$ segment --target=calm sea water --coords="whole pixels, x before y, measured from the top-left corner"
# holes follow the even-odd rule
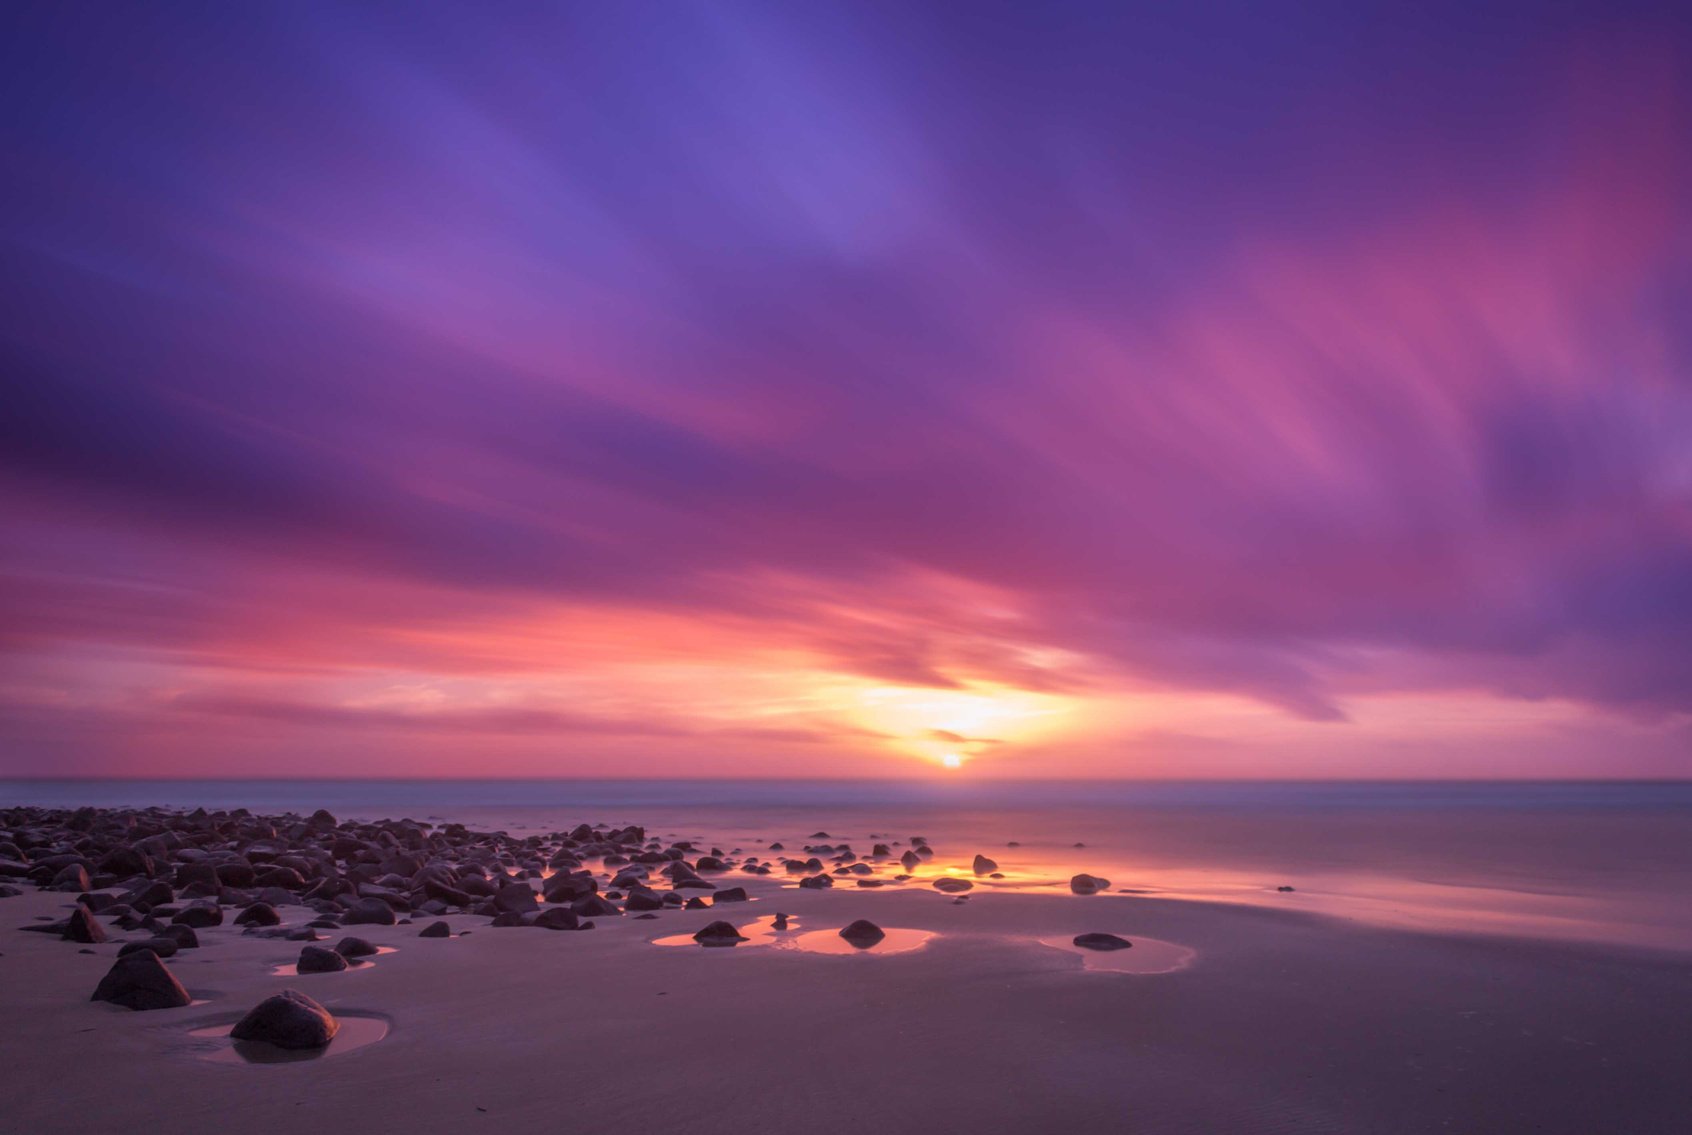
[[[939,863],[965,863],[979,850],[998,860],[1013,888],[1061,892],[1070,874],[1087,870],[1151,897],[1271,905],[1421,931],[1512,935],[1692,952],[1692,782],[997,782],[959,779],[940,781],[512,780],[0,781],[0,805],[161,805],[307,813],[322,806],[344,818],[448,819],[516,832],[556,830],[579,822],[642,823],[653,831],[754,850],[762,840],[802,841],[817,830],[853,843],[925,835],[940,851]]]

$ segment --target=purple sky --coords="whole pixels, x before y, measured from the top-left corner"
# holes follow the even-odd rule
[[[921,4],[263,5],[10,3],[0,17],[0,351],[0,775],[925,774],[949,756],[986,775],[1688,776],[1692,763],[1692,24],[1671,5]]]

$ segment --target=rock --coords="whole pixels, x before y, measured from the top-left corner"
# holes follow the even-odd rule
[[[779,931],[784,931],[788,929],[788,915],[779,911],[774,917],[772,921],[772,929]]]
[[[549,930],[574,930],[580,928],[580,919],[575,911],[566,907],[556,906],[546,909],[535,916],[532,925]]]
[[[85,944],[98,944],[107,940],[106,933],[87,908],[79,904],[64,924],[62,939]]]
[[[653,911],[661,909],[664,905],[662,900],[656,893],[649,890],[630,890],[624,905],[628,911]]]
[[[1289,885],[1281,885],[1277,887],[1277,891],[1282,893],[1293,892],[1295,888]]]
[[[702,928],[693,935],[694,939],[705,946],[731,946],[747,939],[732,924],[725,921],[715,921]]]
[[[367,940],[356,936],[348,936],[341,939],[333,948],[335,952],[348,959],[353,959],[375,955],[379,953],[379,948]]]
[[[190,926],[173,924],[162,928],[159,932],[160,936],[170,939],[175,943],[178,949],[191,949],[198,948],[200,944],[196,933]]]
[[[973,858],[972,870],[977,876],[989,874],[998,870],[998,865],[995,861],[977,853]]]
[[[958,893],[970,890],[975,884],[971,881],[966,879],[954,877],[943,877],[933,881],[932,887],[945,893]]]
[[[261,1002],[246,1014],[231,1030],[230,1036],[237,1041],[258,1041],[293,1050],[306,1050],[326,1047],[339,1032],[339,1024],[326,1009],[310,997],[293,990],[286,990]]]
[[[196,930],[220,926],[224,918],[222,909],[216,905],[206,904],[194,904],[177,913],[171,920],[173,924],[185,926]]]
[[[1091,932],[1078,935],[1073,938],[1073,944],[1078,947],[1099,951],[1111,951],[1131,948],[1132,943],[1128,940],[1112,934],[1100,932]]]
[[[908,850],[900,856],[900,862],[907,871],[914,871],[922,862],[921,857],[913,851]]]
[[[275,926],[281,924],[281,918],[277,911],[267,902],[254,902],[241,911],[233,920],[234,924],[240,926]]]
[[[348,959],[336,950],[315,946],[306,946],[302,950],[296,965],[296,972],[300,974],[339,972],[349,969]]]
[[[601,896],[594,894],[577,901],[569,906],[571,911],[581,917],[611,917],[621,914],[619,908]]]
[[[698,910],[709,909],[710,905],[700,898],[696,897],[687,900],[684,905],[684,909],[689,910]]]
[[[346,925],[395,925],[396,919],[393,908],[384,900],[372,897],[359,899],[350,906],[342,919]]]
[[[162,959],[174,956],[179,948],[174,939],[159,937],[136,942],[127,943],[120,947],[118,957],[122,958],[136,952],[144,950],[150,951]]]
[[[112,1002],[136,1011],[176,1008],[189,1005],[192,1000],[187,991],[153,951],[144,949],[119,957],[94,991],[91,1000]]]
[[[832,877],[825,875],[816,875],[799,880],[798,887],[806,889],[823,889],[832,888],[834,884]]]
[[[885,932],[875,924],[867,920],[860,919],[851,923],[839,931],[839,936],[857,948],[864,949],[875,945],[885,938]]]
[[[450,925],[445,921],[435,921],[418,933],[420,938],[449,938],[451,934]]]
[[[63,867],[52,880],[49,889],[56,891],[75,892],[89,891],[91,884],[86,869],[79,863],[72,863]]]
[[[1076,895],[1090,895],[1108,888],[1110,880],[1082,873],[1076,875],[1071,879],[1070,888]]]
[[[720,889],[713,896],[714,902],[718,904],[729,902],[745,902],[748,898],[746,890],[742,887],[729,887]]]
[[[504,912],[527,913],[538,909],[537,893],[526,883],[513,883],[501,887],[496,893],[494,901],[499,910]]]

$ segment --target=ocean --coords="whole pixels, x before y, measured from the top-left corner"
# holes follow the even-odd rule
[[[652,833],[754,852],[772,840],[796,847],[820,831],[866,850],[869,840],[929,839],[943,863],[966,864],[977,851],[997,860],[1005,877],[993,886],[1065,892],[1069,875],[1086,870],[1145,900],[1226,902],[1286,908],[1398,929],[1586,942],[1634,949],[1692,951],[1692,782],[1208,781],[988,781],[959,778],[933,781],[705,780],[0,780],[0,805],[243,807],[262,813],[330,811],[342,818],[448,820],[520,833],[559,830],[579,823],[644,824]]]

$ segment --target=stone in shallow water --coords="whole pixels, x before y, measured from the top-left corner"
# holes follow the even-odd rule
[[[296,972],[301,974],[339,972],[350,968],[346,957],[334,950],[315,946],[308,946],[303,948],[296,965]]]
[[[934,880],[932,887],[946,893],[957,893],[970,890],[975,885],[969,880],[951,877],[945,877]]]
[[[259,1041],[294,1050],[312,1049],[326,1047],[339,1031],[339,1024],[327,1010],[313,999],[295,990],[286,990],[261,1002],[246,1014],[231,1030],[230,1037],[240,1041]]]
[[[345,958],[352,959],[375,955],[380,952],[378,948],[367,940],[356,936],[343,937],[335,946],[334,950]]]
[[[1088,932],[1073,937],[1073,944],[1082,948],[1099,951],[1112,951],[1131,948],[1132,943],[1128,940],[1112,934],[1101,932]]]
[[[1075,875],[1071,880],[1070,888],[1076,895],[1091,895],[1109,887],[1109,880],[1083,873]]]
[[[998,864],[990,858],[977,854],[974,858],[972,865],[973,872],[978,876],[992,873],[998,869]]]
[[[98,985],[90,1000],[112,1002],[136,1011],[176,1008],[190,1005],[191,997],[154,951],[140,950],[119,958]]]
[[[741,941],[747,940],[734,925],[725,921],[715,921],[702,928],[693,935],[695,940],[706,946],[723,945],[732,945]]]
[[[875,924],[867,920],[860,919],[849,924],[839,932],[839,936],[854,946],[861,948],[869,948],[885,938],[885,932]]]

